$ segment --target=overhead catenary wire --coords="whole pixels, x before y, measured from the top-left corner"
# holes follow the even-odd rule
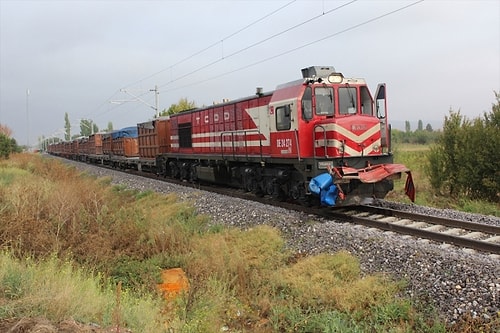
[[[162,88],[180,80],[190,76],[202,70],[204,70],[220,62],[237,55],[252,48],[302,26],[354,3],[359,0],[352,0],[347,2],[325,12],[324,8],[321,14],[312,17],[295,25],[292,26],[243,48],[236,51],[226,56],[223,55],[219,58],[196,68],[191,71],[173,79],[166,83],[158,85],[159,88]],[[266,15],[246,26],[229,35],[221,41],[221,42],[228,39],[234,36],[286,7],[297,0],[294,0]],[[154,74],[149,76],[149,78],[167,70],[202,53],[208,49],[220,43],[216,42],[205,48],[187,57],[173,65]],[[145,80],[148,78],[145,78],[136,82],[136,84]],[[166,91],[176,90],[180,88],[174,88]],[[200,82],[205,82],[212,79],[207,79]],[[142,94],[138,96],[143,96],[146,94]],[[220,75],[216,77],[222,76]]]
[[[166,92],[184,88],[207,82],[240,71],[260,64],[265,62],[285,55],[291,53],[320,42],[334,37],[378,20],[406,9],[424,1],[425,0],[419,0],[412,3],[394,10],[378,16],[334,33],[299,46],[280,53],[260,60],[244,66],[211,77],[204,80],[199,80],[195,82],[179,87],[168,89],[167,88]]]
[[[399,12],[423,2],[425,0],[419,0],[409,4],[354,25],[344,29],[299,46],[254,62],[240,67],[208,78],[204,80],[200,80],[184,85],[171,88],[163,91],[168,92],[189,87],[210,81],[240,71],[247,69],[260,64],[297,51],[304,48],[342,34],[373,22],[378,21],[388,16]],[[224,57],[219,58],[209,63],[195,69],[164,84],[159,85],[160,88],[167,86],[175,82],[187,77],[216,64],[232,56],[239,54],[265,42],[277,37],[296,28],[322,17],[357,1],[353,0],[349,2],[327,11],[306,20],[302,22],[236,51]],[[167,70],[202,53],[208,49],[222,42],[219,41],[183,59],[171,66],[135,82],[138,83],[143,81]],[[264,16],[248,25],[225,37],[222,41],[234,36],[251,26],[259,22],[296,1],[294,0],[279,8],[271,13]],[[120,105],[109,109],[100,115],[107,113]],[[138,96],[146,95],[144,94]]]
[[[122,89],[142,82],[164,72],[173,68],[195,57],[216,46],[220,44],[223,45],[224,41],[226,41],[260,22],[282,10],[298,0],[293,0],[263,16],[241,28],[223,38],[196,52],[184,58],[169,66],[132,83],[125,86]]]
[[[293,0],[288,2],[284,5],[276,9],[252,22],[228,35],[227,36],[192,54],[161,70],[147,76],[143,78],[128,84],[121,88],[116,90],[108,99],[99,105],[98,109],[109,103],[110,100],[123,89],[135,85],[173,68],[191,59],[220,44],[235,36],[260,22],[284,9],[292,4],[298,0]],[[100,113],[99,116],[101,116],[121,106],[117,104],[115,107],[109,108],[105,111]],[[138,96],[141,97],[148,93],[143,93]],[[208,65],[209,67],[217,62],[212,63]],[[90,114],[87,114],[86,117],[90,117]]]
[[[326,12],[323,11],[323,13],[315,16],[300,23],[290,27],[275,34],[261,40],[243,48],[236,51],[224,57],[224,56],[209,63],[195,69],[165,84],[159,86],[160,88],[168,85],[181,79],[185,78],[217,63],[227,59],[250,49],[261,44],[293,30],[308,23],[320,18],[325,15],[329,14],[359,0],[353,0],[347,3],[336,7]]]

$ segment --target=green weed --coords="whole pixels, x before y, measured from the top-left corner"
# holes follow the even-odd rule
[[[113,322],[113,313],[117,308],[117,300],[114,284],[103,282],[102,277],[74,267],[73,263],[69,261],[62,261],[54,257],[50,257],[45,260],[39,261],[29,260],[24,262],[16,259],[4,252],[0,254],[0,277],[2,288],[0,294],[0,319],[15,317],[37,317],[42,316],[55,322],[71,318],[83,323],[96,323],[105,327],[111,327],[120,324],[135,331],[162,332],[161,315],[161,303],[157,300],[143,296],[139,298],[130,293],[125,292],[120,295],[120,312],[121,323]],[[7,303],[5,299],[12,300]]]

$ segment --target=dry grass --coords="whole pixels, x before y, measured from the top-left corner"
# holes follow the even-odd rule
[[[95,264],[119,256],[127,256],[142,258],[157,253],[177,251],[188,247],[190,237],[194,230],[187,230],[188,226],[195,224],[194,229],[203,224],[203,218],[194,216],[192,208],[177,202],[175,196],[162,196],[151,194],[143,197],[136,202],[136,192],[109,187],[106,181],[81,176],[77,171],[60,163],[40,158],[32,158],[29,163],[24,155],[16,155],[0,166],[0,181],[3,185],[0,190],[1,205],[0,216],[5,223],[0,224],[0,242],[14,252],[32,255],[36,257],[48,254],[71,255],[79,261]],[[185,223],[186,218],[192,218],[193,224]],[[57,177],[47,170],[57,173]]]
[[[160,332],[165,330],[163,323],[177,332],[214,332],[224,330],[244,332],[341,331],[403,331],[442,332],[442,325],[430,326],[403,300],[398,297],[399,285],[382,276],[361,276],[358,261],[346,252],[297,258],[285,248],[284,241],[277,230],[264,226],[243,230],[209,227],[206,217],[198,216],[190,205],[180,203],[174,195],[165,196],[149,192],[138,193],[121,187],[109,187],[109,181],[81,175],[75,170],[53,160],[21,155],[0,163],[0,218],[8,223],[0,224],[0,241],[10,263],[1,266],[0,273],[3,288],[0,294],[0,318],[31,316],[45,316],[57,322],[72,318],[84,322],[93,321],[106,325],[120,325],[136,327],[136,331]],[[190,291],[172,303],[159,303],[155,288],[161,268],[181,267],[186,271],[190,282]],[[119,298],[116,293],[116,285],[124,286]]]
[[[0,253],[0,321],[10,318],[46,318],[49,322],[58,323],[70,319],[86,324],[94,323],[106,327],[127,327],[137,331],[160,332],[163,328],[161,312],[161,303],[150,298],[136,298],[132,295],[126,293],[122,295],[120,301],[122,306],[118,308],[113,285],[103,283],[102,278],[80,269],[76,268],[69,262],[64,262],[54,257],[39,261],[35,261],[30,259],[22,261],[16,259],[6,253]],[[119,321],[112,315],[120,310]]]

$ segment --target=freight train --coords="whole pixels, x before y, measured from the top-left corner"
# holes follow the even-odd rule
[[[116,131],[95,134],[69,142],[60,142],[48,146],[48,153],[87,162],[151,172],[163,177],[170,177],[195,182],[207,182],[237,187],[260,196],[266,195],[278,200],[286,200],[310,204],[318,203],[329,206],[357,205],[367,198],[384,198],[393,188],[393,180],[401,178],[403,173],[407,174],[405,192],[414,202],[415,190],[410,170],[403,165],[393,163],[390,127],[388,120],[385,83],[378,85],[375,95],[371,94],[364,79],[345,77],[331,66],[313,66],[302,69],[302,78],[279,86],[274,91],[264,92],[258,87],[254,95],[158,118]]]

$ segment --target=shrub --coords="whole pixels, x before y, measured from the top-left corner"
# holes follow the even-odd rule
[[[454,197],[463,197],[471,200],[480,199],[497,202],[500,198],[500,157],[498,148],[500,144],[500,95],[496,93],[497,103],[493,105],[492,112],[484,115],[483,119],[478,118],[470,121],[463,117],[457,112],[450,111],[450,116],[445,118],[443,133],[436,145],[430,151],[428,155],[428,163],[426,167],[426,172],[434,189],[438,191],[444,191]]]

